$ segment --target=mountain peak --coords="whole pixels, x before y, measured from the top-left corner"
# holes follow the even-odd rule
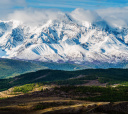
[[[6,58],[13,58],[29,60],[47,61],[58,62],[62,61],[63,62],[70,62],[83,64],[96,62],[97,63],[106,63],[110,64],[112,63],[117,64],[128,60],[128,44],[127,46],[128,40],[128,28],[126,27],[125,27],[121,30],[113,28],[104,20],[96,13],[91,11],[87,11],[80,9],[76,9],[76,10],[70,13],[58,13],[57,18],[53,18],[49,19],[44,23],[44,21],[37,26],[32,25],[28,25],[20,21],[15,20],[5,21],[0,21],[0,49],[3,53],[0,56]],[[80,14],[78,13],[81,12]]]

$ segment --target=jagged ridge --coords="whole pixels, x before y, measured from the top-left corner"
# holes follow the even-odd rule
[[[15,20],[7,21],[1,21],[0,24],[0,56],[3,57],[29,60],[33,60],[53,62],[70,62],[84,64],[94,63],[103,64],[101,63],[115,64],[126,63],[128,60],[128,28],[113,28],[106,23],[108,22],[106,22],[98,16],[97,17],[91,12],[89,12],[97,18],[94,20],[96,21],[81,20],[73,15],[76,14],[77,10],[69,14],[63,13],[58,15],[60,16],[55,19],[47,20],[47,22],[37,26],[31,26]]]

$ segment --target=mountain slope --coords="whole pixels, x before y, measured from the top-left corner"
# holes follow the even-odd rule
[[[80,65],[67,63],[50,63],[46,62],[30,61],[25,61],[9,59],[5,59],[1,58],[0,61],[0,79],[12,77],[17,76],[21,74],[23,74],[27,72],[31,72],[40,70],[45,69],[61,70],[69,71],[80,70],[85,69],[92,68],[94,67],[89,67],[84,65]]]
[[[42,69],[45,69],[48,68],[41,65],[36,64],[29,62],[15,60],[9,59],[0,59],[0,79],[5,78],[11,77],[19,75],[23,73],[35,71]]]
[[[14,86],[27,84],[34,83],[38,83],[40,82],[44,84],[48,84],[63,85],[84,85],[88,83],[88,81],[94,81],[93,85],[94,85],[98,82],[97,81],[104,85],[109,84],[121,84],[128,85],[128,79],[127,75],[128,69],[90,69],[75,71],[67,71],[55,70],[51,70],[45,69],[47,70],[42,70],[34,72],[32,72],[20,75],[12,78],[6,79],[0,79],[0,91],[2,91],[4,89],[10,88]]]
[[[113,28],[104,20],[99,16],[93,12],[87,12],[85,13],[94,18],[91,20],[86,16],[82,14],[84,18],[80,18],[77,16],[80,9],[76,9],[76,10],[69,14],[65,13],[60,13],[56,18],[47,20],[46,22],[41,24],[37,26],[31,25],[31,26],[19,21],[14,20],[8,21],[0,21],[0,56],[3,57],[28,60],[32,60],[50,62],[67,62],[83,64],[89,65],[94,63],[98,66],[102,68],[115,67],[125,67],[128,61],[128,34],[127,36],[128,31],[128,27],[122,28],[119,27]],[[120,64],[126,64],[122,66]]]

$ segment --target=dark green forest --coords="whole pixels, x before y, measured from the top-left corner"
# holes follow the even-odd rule
[[[17,76],[12,78],[6,79],[0,79],[0,91],[5,90],[11,87],[16,86],[27,84],[36,83],[41,82],[39,83],[48,84],[66,85],[76,85],[88,82],[88,80],[99,80],[99,82],[103,83],[107,83],[107,85],[115,84],[119,84],[128,85],[128,69],[85,69],[87,70],[74,71],[70,71],[52,70],[42,70],[35,72],[28,73]],[[83,76],[78,78],[77,78],[78,76]]]

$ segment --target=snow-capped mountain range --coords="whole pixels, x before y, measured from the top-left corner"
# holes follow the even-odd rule
[[[82,64],[97,62],[103,63],[116,64],[128,61],[128,27],[122,27],[116,26],[114,27],[107,23],[106,21],[96,14],[91,13],[93,12],[87,11],[90,15],[95,17],[94,20],[89,19],[85,19],[87,16],[83,18],[76,15],[79,9],[77,9],[71,13],[59,13],[57,17],[58,18],[50,19],[44,21],[38,25],[29,25],[20,21],[16,20],[4,21],[0,21],[0,57],[5,58],[11,58],[29,60],[33,60],[49,62],[70,62]]]

